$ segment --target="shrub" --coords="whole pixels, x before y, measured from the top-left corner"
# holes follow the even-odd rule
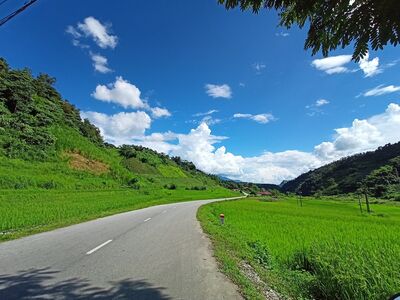
[[[177,186],[174,184],[168,184],[164,185],[165,190],[166,189],[173,190],[177,189]]]
[[[45,182],[39,185],[40,188],[49,189],[53,189],[57,188],[57,184],[53,181],[47,181],[49,182]]]

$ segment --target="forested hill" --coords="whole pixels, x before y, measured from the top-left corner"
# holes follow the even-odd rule
[[[150,193],[155,189],[198,191],[224,190],[214,178],[196,169],[192,163],[168,156],[140,146],[127,146],[117,147],[103,142],[99,130],[87,120],[81,120],[79,110],[67,101],[63,99],[53,86],[55,79],[43,73],[34,78],[28,69],[18,70],[10,68],[4,59],[0,59],[0,189],[68,189],[77,190],[126,188],[143,190],[147,188]]]
[[[373,151],[354,155],[347,157],[301,175],[295,179],[284,183],[282,187],[282,191],[300,193],[303,195],[310,195],[318,193],[329,195],[342,194],[354,192],[361,187],[367,187],[369,193],[377,197],[395,197],[400,194],[400,182],[399,178],[400,166],[400,142],[395,144],[388,144]]]

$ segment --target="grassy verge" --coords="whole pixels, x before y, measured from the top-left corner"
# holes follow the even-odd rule
[[[215,187],[204,191],[184,190],[148,189],[134,190],[125,189],[105,190],[78,191],[58,190],[0,190],[0,242],[13,239],[32,234],[89,220],[114,214],[156,205],[191,200],[219,198],[235,196],[238,194],[222,188]]]
[[[295,299],[387,299],[400,288],[400,208],[395,206],[381,205],[371,205],[374,213],[370,215],[360,213],[356,203],[347,201],[329,201],[321,199],[304,198],[302,208],[295,198],[284,198],[276,202],[270,202],[253,199],[220,202],[202,206],[197,214],[205,231],[212,239],[216,256],[222,269],[241,289],[247,299],[263,299],[266,286],[251,280],[242,265],[250,265],[260,279],[285,297]],[[220,227],[218,216],[221,212],[225,214],[225,225]]]

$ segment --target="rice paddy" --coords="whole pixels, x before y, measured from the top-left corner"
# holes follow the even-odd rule
[[[294,198],[285,197],[277,201],[271,202],[252,199],[214,203],[201,207],[198,216],[204,229],[212,238],[216,255],[220,262],[222,270],[240,286],[245,296],[250,299],[263,298],[262,288],[247,277],[241,266],[244,262],[251,265],[263,281],[283,295],[295,299],[387,299],[400,290],[400,206],[378,204],[372,205],[373,214],[361,213],[357,203],[352,201],[337,201],[309,198],[303,198],[303,206]],[[221,226],[218,217],[220,213],[225,213],[225,225]]]

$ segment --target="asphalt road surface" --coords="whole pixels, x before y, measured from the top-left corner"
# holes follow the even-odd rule
[[[196,217],[197,210],[201,205],[216,200],[201,200],[156,206],[103,218],[55,230],[0,244],[0,300],[23,299],[206,299],[241,299],[236,286],[217,270],[217,266],[210,249],[210,242],[202,232]]]

